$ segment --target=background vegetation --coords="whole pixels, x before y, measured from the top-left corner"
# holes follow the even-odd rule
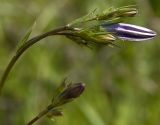
[[[25,124],[38,113],[49,104],[55,87],[60,84],[63,79],[67,77],[74,82],[78,82],[80,81],[86,83],[86,90],[80,98],[64,107],[64,116],[57,118],[53,121],[43,117],[36,125],[122,125],[160,125],[160,59],[159,55],[160,51],[159,35],[155,39],[147,42],[126,42],[118,41],[119,48],[104,47],[99,50],[92,50],[88,48],[79,46],[67,38],[58,36],[48,38],[30,48],[22,57],[15,66],[7,80],[0,99],[0,125],[21,125]],[[0,0],[0,77],[4,70],[18,43],[30,26],[36,21],[36,25],[31,36],[33,36],[57,27],[58,26],[66,24],[96,8],[100,9],[104,9],[112,6],[117,7],[128,5],[136,5],[139,10],[138,16],[132,19],[125,21],[135,24],[147,27],[154,30],[158,33],[160,32],[160,0],[33,0]]]

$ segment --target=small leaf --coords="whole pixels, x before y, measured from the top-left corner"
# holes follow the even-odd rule
[[[36,22],[34,22],[34,23],[28,30],[22,39],[19,41],[17,49],[18,50],[26,43],[30,36],[36,24]]]

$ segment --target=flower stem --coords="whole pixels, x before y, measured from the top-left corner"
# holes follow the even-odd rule
[[[41,112],[30,121],[26,124],[29,125],[31,125],[41,118],[42,117],[47,114],[50,110],[54,108],[52,105],[49,105],[46,109]]]
[[[49,36],[56,35],[65,35],[62,33],[61,32],[71,29],[67,26],[63,26],[58,28],[57,28],[43,34],[37,36],[29,40],[18,49],[15,54],[11,59],[4,72],[2,75],[1,79],[0,80],[0,94],[1,96],[2,89],[9,74],[11,70],[17,61],[24,52],[30,47],[34,44],[43,39]]]

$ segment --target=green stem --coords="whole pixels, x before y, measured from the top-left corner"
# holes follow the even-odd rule
[[[2,89],[9,74],[11,70],[17,61],[24,52],[30,47],[37,42],[49,36],[56,35],[64,35],[64,34],[60,32],[71,29],[67,26],[63,26],[58,28],[45,33],[37,36],[29,40],[18,49],[15,54],[11,59],[4,72],[2,75],[0,82],[0,94],[1,96]]]
[[[26,124],[29,125],[31,125],[41,118],[42,117],[47,114],[50,110],[54,108],[52,105],[49,105],[46,109],[41,112],[30,121]]]

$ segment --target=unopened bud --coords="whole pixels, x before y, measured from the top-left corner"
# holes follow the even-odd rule
[[[136,8],[129,8],[123,7],[125,8],[119,8],[110,12],[105,13],[101,15],[98,15],[96,19],[99,20],[104,20],[116,18],[123,17],[131,17],[135,16],[138,12]]]
[[[135,25],[131,24],[119,23],[115,24],[105,24],[101,25],[107,30],[105,31],[112,33],[119,38],[123,40],[134,41],[142,41],[151,39],[155,37],[156,36],[156,32],[155,32],[151,30],[150,29]]]
[[[61,100],[65,100],[72,99],[79,97],[84,90],[85,86],[85,84],[81,83],[76,83],[71,85],[63,91],[59,96],[60,99],[61,97]]]
[[[135,16],[138,12],[139,11],[135,8],[125,8],[118,10],[118,12],[119,14],[116,16],[121,17],[131,17]]]
[[[68,86],[66,86],[68,87],[64,89],[56,98],[52,103],[55,105],[53,106],[59,106],[69,102],[78,97],[81,95],[85,88],[85,84],[81,83],[74,83],[76,84],[72,84]]]

